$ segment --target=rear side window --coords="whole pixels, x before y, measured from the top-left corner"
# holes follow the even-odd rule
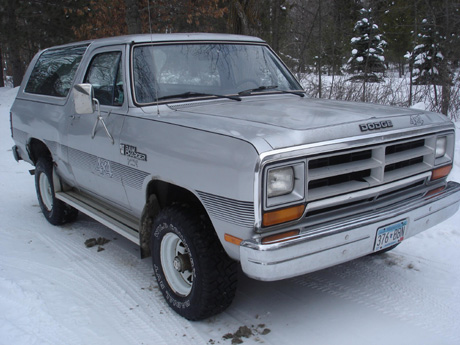
[[[70,89],[79,64],[88,45],[83,46],[79,46],[56,49],[45,51],[39,58],[33,69],[28,82],[25,88],[25,92],[29,93],[60,97],[66,97]]]

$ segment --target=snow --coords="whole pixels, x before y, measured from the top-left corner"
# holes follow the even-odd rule
[[[242,326],[247,326],[254,333],[248,338],[242,338],[244,344],[304,344],[377,345],[386,344],[451,345],[460,344],[460,231],[460,213],[442,224],[404,242],[390,253],[360,259],[335,267],[292,279],[271,283],[255,281],[240,274],[237,295],[231,307],[225,313],[201,322],[190,322],[178,316],[167,307],[152,275],[150,259],[140,260],[137,246],[87,217],[80,215],[75,223],[57,227],[46,222],[39,209],[35,194],[34,179],[27,171],[33,167],[24,162],[15,163],[11,151],[12,142],[9,125],[9,109],[18,89],[0,88],[0,191],[1,195],[0,214],[2,224],[0,231],[0,345],[28,345],[49,344],[84,345],[231,344],[231,339],[222,339],[225,334],[234,333]],[[111,240],[101,252],[84,246],[85,239],[103,237]],[[452,179],[460,181],[460,139],[457,139],[457,154]]]
[[[423,102],[419,102],[411,106],[411,108],[416,109],[423,110],[427,110],[426,107],[425,103]]]
[[[414,61],[414,65],[422,65],[425,61],[427,57],[426,53],[424,52],[419,54],[415,57]]]

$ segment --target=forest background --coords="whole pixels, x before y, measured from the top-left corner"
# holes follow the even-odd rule
[[[460,1],[448,0],[190,0],[0,0],[0,86],[18,86],[31,59],[40,50],[51,46],[89,39],[135,33],[213,32],[252,35],[265,39],[296,75],[309,95],[314,97],[373,102],[401,106],[413,106],[419,104],[430,110],[441,112],[456,120],[460,117]]]

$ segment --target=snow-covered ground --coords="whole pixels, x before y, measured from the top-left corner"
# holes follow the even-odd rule
[[[239,343],[235,334],[240,328],[247,337],[240,338],[244,344],[347,344],[360,345],[379,344],[460,345],[460,213],[441,225],[404,242],[392,252],[376,257],[367,257],[329,269],[285,281],[266,283],[252,280],[241,274],[236,298],[230,308],[222,314],[201,322],[190,322],[178,316],[167,307],[152,275],[150,259],[140,260],[137,246],[82,214],[74,224],[57,227],[48,224],[40,211],[35,194],[34,179],[27,171],[33,167],[23,162],[15,163],[11,151],[12,142],[9,125],[9,110],[18,89],[0,88],[0,345],[66,344],[154,345],[163,344],[226,344]],[[104,237],[111,240],[100,252],[97,247],[86,248],[84,243],[88,238]],[[451,179],[460,181],[460,140],[457,139],[457,158]]]

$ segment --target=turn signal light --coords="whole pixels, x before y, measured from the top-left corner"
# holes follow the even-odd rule
[[[298,219],[303,215],[305,209],[305,205],[298,205],[296,206],[287,208],[279,210],[268,212],[263,215],[263,226],[270,226]]]
[[[450,172],[452,168],[452,165],[447,165],[433,170],[431,180],[436,180],[447,176]]]
[[[242,240],[242,239],[236,237],[228,234],[225,234],[224,237],[225,241],[239,246],[241,244]]]

